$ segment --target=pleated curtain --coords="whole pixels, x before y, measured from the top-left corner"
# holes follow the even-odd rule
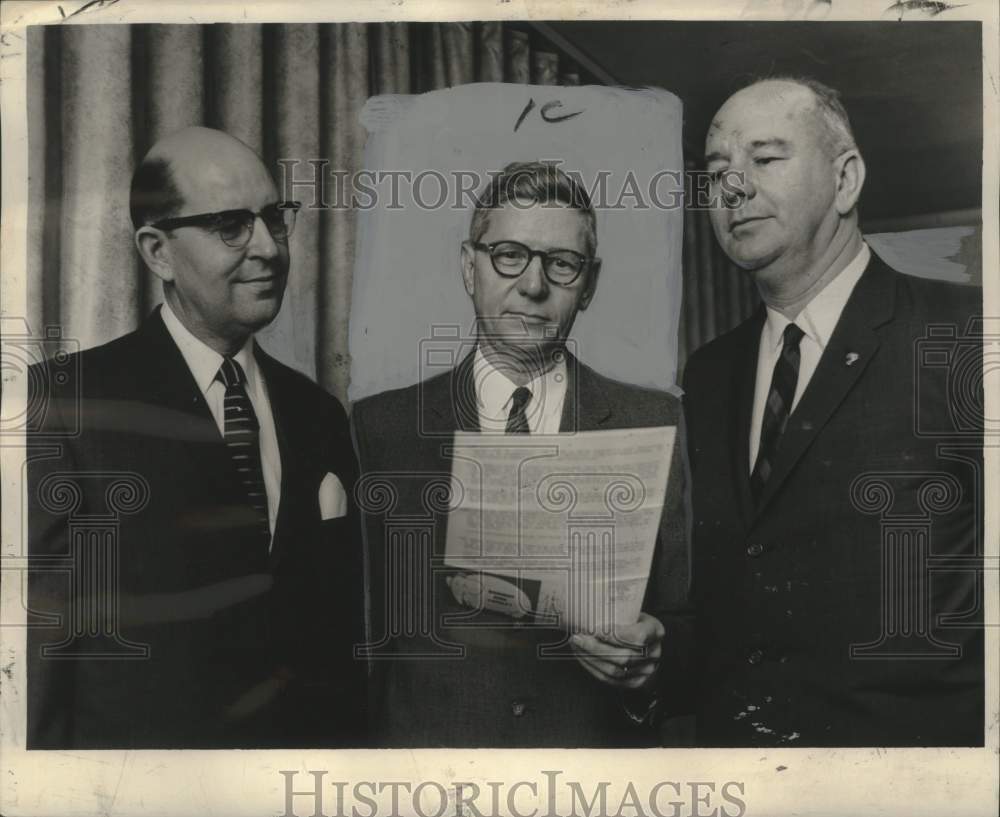
[[[678,382],[682,381],[684,364],[688,358],[697,348],[734,327],[751,315],[761,302],[750,276],[734,264],[723,252],[715,238],[707,210],[694,208],[689,204],[685,211],[682,270],[682,289],[683,295],[678,342]]]
[[[158,281],[144,269],[133,248],[128,211],[128,185],[136,163],[157,139],[182,127],[199,124],[226,130],[256,149],[270,168],[281,158],[328,159],[330,168],[350,173],[362,169],[365,134],[357,116],[370,94],[416,93],[477,81],[575,85],[581,80],[573,65],[553,50],[533,48],[529,33],[500,23],[383,23],[379,24],[267,24],[63,26],[32,27],[28,33],[29,222],[27,271],[28,321],[32,327],[56,326],[86,349],[134,329],[162,297]],[[277,321],[262,334],[266,348],[346,401],[349,370],[348,325],[355,243],[355,214],[345,209],[303,210],[291,240],[292,267],[285,302]],[[754,304],[744,277],[733,272],[718,250],[704,212],[688,211],[685,225],[684,294],[680,364],[689,352],[748,313]]]

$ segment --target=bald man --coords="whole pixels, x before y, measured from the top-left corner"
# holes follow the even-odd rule
[[[812,80],[760,81],[734,94],[717,113],[707,134],[706,157],[721,202],[710,218],[724,252],[754,280],[764,305],[748,321],[697,351],[687,365],[684,384],[694,508],[693,579],[698,621],[698,742],[710,746],[982,746],[984,715],[981,506],[982,449],[981,341],[964,337],[971,317],[983,312],[980,289],[912,278],[892,270],[867,247],[858,228],[858,203],[866,167],[836,92]],[[958,389],[948,386],[949,368],[968,377]],[[930,342],[936,357],[920,355]]]
[[[263,352],[253,335],[272,321],[281,307],[289,270],[289,241],[299,204],[280,201],[272,177],[252,149],[222,131],[190,127],[155,144],[134,172],[130,200],[135,245],[145,265],[163,284],[163,303],[133,332],[70,360],[71,379],[53,385],[41,431],[33,437],[29,474],[30,605],[36,626],[29,629],[28,748],[233,748],[352,745],[360,741],[364,675],[351,647],[361,640],[361,551],[350,501],[356,467],[344,409],[333,396]]]

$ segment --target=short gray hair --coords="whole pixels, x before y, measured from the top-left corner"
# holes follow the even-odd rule
[[[583,186],[552,163],[534,161],[510,163],[499,173],[494,176],[490,183],[477,198],[475,210],[471,220],[469,236],[472,242],[479,242],[488,229],[490,212],[512,200],[535,203],[541,205],[556,204],[580,211],[585,216],[587,252],[591,255],[595,254],[597,245],[595,212],[589,196]]]
[[[749,87],[765,82],[775,81],[791,83],[807,89],[812,93],[815,104],[824,128],[827,146],[833,158],[849,150],[856,150],[857,146],[847,111],[841,101],[840,92],[811,77],[791,75],[776,75],[756,79],[743,87]]]

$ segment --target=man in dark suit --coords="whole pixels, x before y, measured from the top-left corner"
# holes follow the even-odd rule
[[[982,313],[978,289],[899,275],[869,250],[858,229],[857,203],[866,171],[837,92],[809,80],[767,80],[733,94],[716,115],[707,136],[706,158],[725,204],[711,214],[716,236],[729,257],[753,276],[764,304],[748,321],[697,351],[687,365],[684,381],[694,503],[694,592],[697,619],[698,743],[711,746],[983,745],[984,715],[981,505],[982,448],[981,337],[965,337],[970,317]]]
[[[357,744],[363,715],[364,673],[351,648],[362,637],[361,546],[349,498],[357,473],[346,415],[338,401],[302,375],[269,357],[252,338],[280,309],[289,267],[288,241],[298,204],[280,202],[272,178],[252,149],[225,133],[192,127],[157,142],[134,173],[130,200],[136,245],[145,264],[163,283],[164,302],[136,331],[71,358],[42,400],[46,418],[29,441],[29,589],[28,748],[233,748]]]
[[[539,434],[675,425],[680,419],[678,401],[668,394],[615,382],[590,369],[566,351],[566,340],[576,316],[594,297],[600,264],[596,256],[596,219],[586,192],[555,167],[539,163],[510,164],[481,197],[460,254],[463,281],[477,314],[476,348],[452,369],[415,385],[362,400],[353,408],[352,421],[363,475],[358,500],[370,510],[366,524],[372,621],[369,653],[373,659],[373,742],[383,746],[602,746],[649,745],[658,741],[653,725],[660,701],[676,699],[661,687],[660,662],[680,660],[687,647],[691,624],[685,610],[688,580],[683,445],[677,444],[651,577],[640,618],[604,640],[539,624],[529,616],[516,619],[483,605],[479,582],[491,579],[447,569],[443,561],[448,508],[434,501],[435,485],[446,485],[451,469],[450,451],[455,431]],[[544,650],[564,642],[555,658]]]

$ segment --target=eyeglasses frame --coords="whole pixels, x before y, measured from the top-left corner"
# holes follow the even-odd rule
[[[166,231],[188,226],[192,226],[211,229],[223,218],[241,215],[245,217],[250,217],[250,231],[245,242],[238,244],[230,244],[220,234],[219,239],[228,246],[239,249],[247,246],[252,239],[258,217],[268,226],[263,217],[264,211],[274,206],[278,211],[291,210],[297,214],[303,205],[298,201],[280,201],[276,203],[267,205],[259,211],[252,211],[247,208],[238,208],[220,211],[173,217],[162,219],[149,225],[154,228]],[[271,234],[272,240],[284,242],[293,232],[295,224],[294,217],[292,223],[283,237],[275,238],[269,226],[267,231]]]
[[[487,244],[480,242],[469,241],[468,243],[476,250],[484,252],[490,257],[491,264],[496,273],[505,279],[515,279],[522,276],[536,256],[540,258],[543,275],[548,283],[552,285],[567,288],[572,286],[578,281],[585,271],[591,267],[597,259],[589,257],[570,249],[542,250],[535,250],[520,242],[512,240],[501,240]],[[567,252],[579,257],[581,262],[580,268],[575,277],[568,282],[555,281],[549,276],[546,266],[546,259],[551,255],[558,252]],[[502,271],[498,268],[495,260],[492,255],[495,248],[502,244],[515,244],[523,248],[528,254],[528,259],[521,271],[513,275]]]

